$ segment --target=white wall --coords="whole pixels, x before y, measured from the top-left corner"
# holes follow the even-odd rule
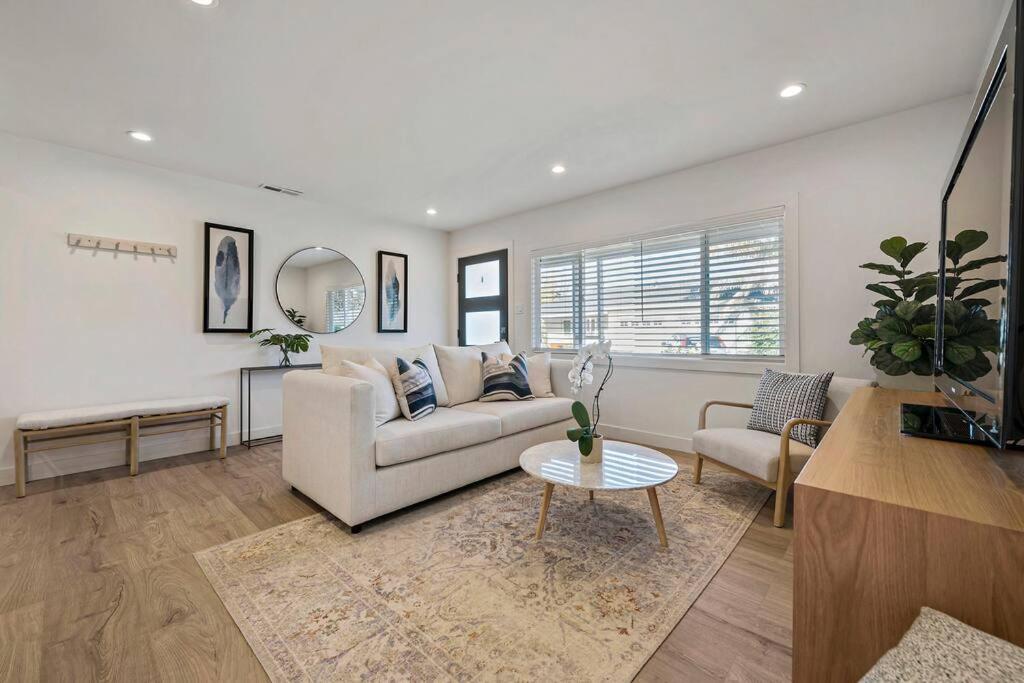
[[[340,209],[25,139],[0,133],[0,399],[0,484],[13,482],[11,433],[16,415],[22,412],[139,399],[212,394],[231,397],[231,437],[237,441],[238,367],[278,363],[277,351],[260,349],[243,334],[202,334],[203,223],[207,221],[255,229],[254,325],[298,332],[277,308],[273,279],[283,259],[301,247],[324,244],[351,257],[368,283],[366,307],[354,325],[338,334],[315,338],[327,344],[408,345],[447,339],[446,262],[448,234],[427,229],[380,223]],[[376,250],[409,253],[409,277],[418,294],[409,314],[409,334],[376,334]],[[65,233],[74,232],[174,244],[180,249],[176,261],[68,249]],[[66,449],[31,457],[30,478],[123,462],[123,449],[105,444],[88,450]],[[267,409],[254,414],[254,436],[280,429],[279,377],[267,376],[253,383],[254,400]],[[203,431],[143,441],[142,459],[205,448]],[[296,362],[319,362],[315,342],[309,353],[295,358]]]
[[[872,274],[856,267],[862,262],[882,260],[877,243],[897,233],[932,245],[919,259],[919,267],[933,269],[939,229],[941,187],[963,130],[972,101],[965,96],[930,105],[468,228],[453,233],[450,245],[450,269],[458,257],[506,247],[511,248],[511,328],[513,346],[519,351],[530,346],[530,252],[554,246],[628,235],[787,203],[798,205],[799,263],[799,368],[806,372],[830,369],[847,376],[874,378],[875,374],[859,348],[848,345],[849,334],[859,319],[872,313],[873,296],[863,289]],[[657,368],[619,368],[604,395],[601,408],[610,433],[669,447],[688,448],[700,405],[710,398],[750,400],[758,375]],[[449,282],[451,330],[457,327],[456,288]]]

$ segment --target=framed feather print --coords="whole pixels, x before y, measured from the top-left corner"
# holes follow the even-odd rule
[[[203,331],[207,333],[250,333],[253,329],[253,251],[254,234],[252,230],[210,223],[205,223],[203,325]]]
[[[407,333],[408,303],[407,285],[408,281],[408,255],[378,250],[378,333]]]

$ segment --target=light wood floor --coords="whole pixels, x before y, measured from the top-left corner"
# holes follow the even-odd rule
[[[309,500],[293,494],[280,476],[280,445],[276,444],[253,449],[232,448],[225,462],[208,452],[142,463],[142,474],[132,479],[124,466],[30,483],[27,498],[15,500],[13,486],[0,487],[0,680],[24,681],[41,680],[182,680],[265,681],[260,665],[193,558],[192,552],[311,514],[319,508]],[[722,680],[788,680],[790,670],[792,582],[791,530],[772,527],[770,500],[719,573],[639,675],[639,681]]]

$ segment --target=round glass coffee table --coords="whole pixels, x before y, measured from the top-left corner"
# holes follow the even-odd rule
[[[593,464],[581,464],[577,444],[567,440],[539,444],[524,451],[520,458],[520,466],[529,474],[545,482],[544,491],[536,534],[537,540],[542,537],[552,493],[555,485],[561,485],[589,490],[591,501],[595,491],[628,491],[646,489],[661,544],[666,548],[668,544],[655,487],[671,481],[678,473],[677,463],[667,456],[648,447],[616,441],[604,441],[602,462]]]

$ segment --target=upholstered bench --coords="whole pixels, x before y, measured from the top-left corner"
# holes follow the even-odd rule
[[[25,493],[27,454],[67,447],[125,440],[126,446],[126,461],[132,476],[138,474],[138,443],[140,437],[208,428],[210,433],[210,450],[216,447],[216,428],[220,427],[220,458],[226,457],[228,399],[220,396],[197,397],[156,400],[37,412],[24,414],[18,418],[14,432],[16,483],[16,496],[23,497]]]

